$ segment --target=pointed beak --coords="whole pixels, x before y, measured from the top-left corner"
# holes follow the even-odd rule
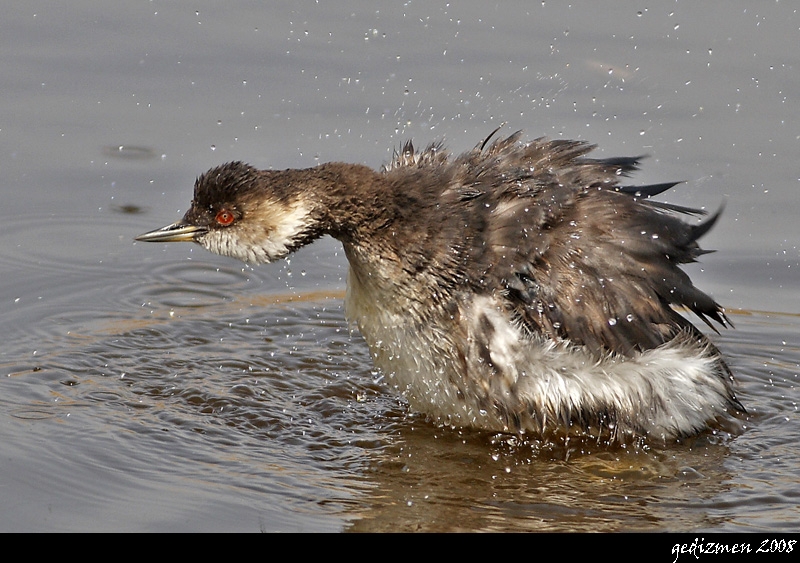
[[[198,238],[209,231],[206,227],[188,224],[180,221],[156,230],[145,233],[135,237],[135,241],[154,242],[196,242]]]

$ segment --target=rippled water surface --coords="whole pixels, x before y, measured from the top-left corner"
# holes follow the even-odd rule
[[[601,17],[574,3],[571,8],[527,3],[399,6],[242,3],[232,10],[201,2],[189,8],[155,3],[100,13],[93,3],[32,2],[11,8],[0,26],[3,96],[0,139],[4,200],[0,230],[0,460],[0,531],[794,531],[800,516],[800,423],[800,315],[796,209],[800,136],[796,82],[800,17],[787,3],[770,3],[757,13],[734,1],[721,10],[674,2],[668,10],[609,7]],[[338,242],[325,238],[282,262],[251,268],[188,245],[133,244],[133,236],[175,220],[187,208],[194,176],[216,163],[241,158],[263,167],[302,167],[337,158],[379,167],[403,139],[446,139],[454,150],[466,149],[504,120],[531,134],[596,140],[609,154],[651,154],[638,180],[687,180],[666,198],[674,203],[727,208],[705,245],[720,250],[689,269],[697,283],[726,305],[736,328],[712,336],[729,360],[738,380],[738,396],[749,412],[738,432],[704,435],[670,447],[634,451],[585,445],[559,450],[485,434],[436,427],[412,413],[374,370],[365,345],[343,318],[346,262]]]

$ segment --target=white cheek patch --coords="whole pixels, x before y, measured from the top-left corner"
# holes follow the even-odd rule
[[[232,257],[251,264],[269,262],[270,258],[263,252],[262,248],[250,246],[243,244],[242,238],[235,227],[212,231],[205,235],[199,242],[208,251],[225,256]]]
[[[309,211],[307,207],[299,203],[289,206],[272,202],[268,202],[251,210],[248,215],[249,222],[245,224],[238,223],[230,227],[212,230],[199,241],[202,246],[211,252],[232,257],[251,264],[271,262],[286,256],[299,236],[309,228]]]

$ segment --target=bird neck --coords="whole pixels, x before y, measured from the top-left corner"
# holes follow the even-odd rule
[[[384,182],[383,175],[364,165],[330,162],[300,173],[312,174],[305,183],[312,188],[310,195],[314,200],[314,207],[318,210],[317,217],[324,233],[345,242],[355,241],[366,234],[362,231],[375,229],[381,224],[386,222],[388,209],[380,201],[380,195],[383,191],[376,185]]]

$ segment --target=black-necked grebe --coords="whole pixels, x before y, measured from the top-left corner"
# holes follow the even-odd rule
[[[237,161],[211,169],[196,180],[192,205],[181,221],[136,238],[152,242],[193,241],[210,251],[252,263],[271,262],[322,236],[331,235],[343,243],[349,266],[345,312],[358,326],[380,370],[405,394],[411,407],[444,424],[546,437],[584,435],[615,442],[643,439],[672,440],[701,432],[732,413],[745,411],[734,395],[732,374],[715,346],[672,306],[688,308],[706,323],[730,324],[720,305],[695,287],[679,266],[703,254],[696,241],[717,221],[718,213],[704,222],[688,223],[676,217],[701,211],[647,199],[675,185],[671,183],[634,187],[620,185],[620,179],[636,169],[638,158],[590,159],[585,155],[595,147],[579,141],[537,139],[523,144],[518,133],[490,143],[491,136],[473,150],[453,158],[437,143],[417,153],[409,141],[380,173],[363,165],[330,163],[303,170],[259,170]]]

